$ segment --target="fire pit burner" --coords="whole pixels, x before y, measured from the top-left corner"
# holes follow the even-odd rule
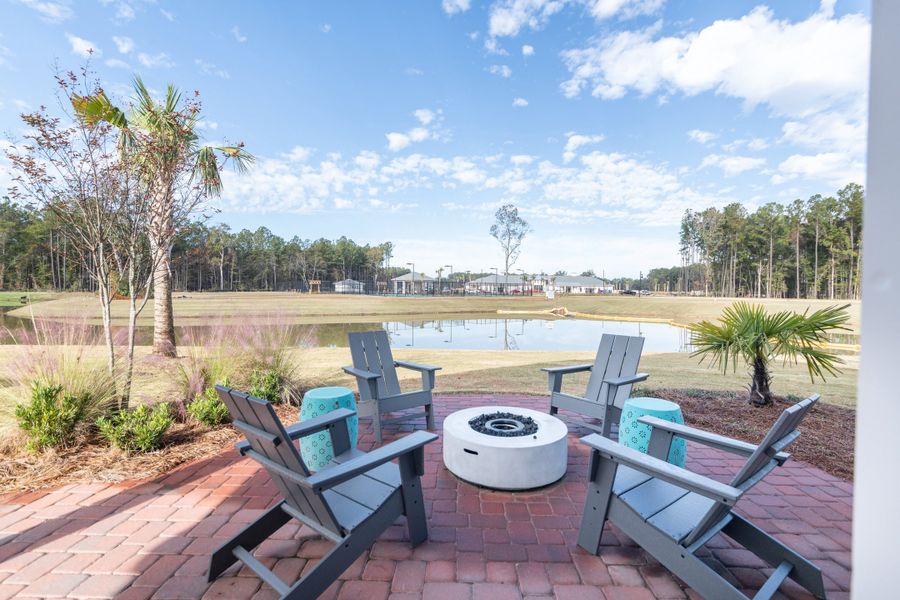
[[[482,414],[468,421],[470,427],[477,432],[498,437],[515,437],[531,435],[538,431],[538,424],[530,417],[518,414],[506,412],[495,412],[488,414]]]

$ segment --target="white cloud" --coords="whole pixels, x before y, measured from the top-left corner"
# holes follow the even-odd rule
[[[417,120],[423,125],[429,125],[435,118],[435,113],[428,109],[417,109],[413,113]]]
[[[527,107],[529,103],[525,98],[519,97],[515,97],[512,102],[512,106],[517,107]]]
[[[131,52],[135,47],[135,42],[131,38],[124,36],[113,36],[113,40],[117,48],[118,52],[123,54],[127,54]]]
[[[605,139],[602,134],[587,135],[570,132],[566,134],[567,140],[564,149],[563,158],[566,163],[570,162],[575,158],[578,149],[586,145],[598,143]]]
[[[108,67],[112,68],[131,69],[131,65],[125,61],[114,58],[104,60],[104,64]]]
[[[489,32],[491,36],[515,36],[524,28],[535,30],[544,27],[551,17],[569,4],[588,12],[598,21],[618,17],[624,19],[653,14],[663,6],[665,0],[499,0],[491,6],[489,18]]]
[[[503,78],[508,78],[512,76],[512,72],[509,66],[505,65],[499,65],[495,64],[490,66],[489,71],[492,74],[497,75]]]
[[[760,151],[765,149],[769,147],[769,143],[765,139],[761,138],[753,138],[747,142],[747,149],[755,151]]]
[[[196,65],[202,73],[215,76],[224,79],[230,79],[230,75],[227,70],[221,68],[214,64],[198,58],[194,61]]]
[[[525,27],[537,29],[543,26],[552,15],[560,11],[566,3],[565,1],[545,0],[503,0],[491,6],[489,20],[489,32],[491,36],[515,36]]]
[[[697,129],[693,129],[687,132],[688,137],[693,141],[703,144],[705,144],[717,138],[718,134],[708,131]]]
[[[515,165],[524,165],[531,164],[535,159],[535,157],[528,155],[514,155],[510,157],[510,162]]]
[[[767,161],[763,158],[712,154],[706,156],[701,163],[701,168],[712,166],[721,168],[726,177],[736,176],[746,171],[754,170],[762,168]]]
[[[102,51],[94,43],[90,41],[72,34],[66,33],[66,37],[70,44],[73,53],[87,59],[93,55],[98,56],[102,56]]]
[[[235,40],[239,43],[244,43],[248,40],[247,36],[243,35],[237,25],[236,25],[230,30]]]
[[[197,127],[204,129],[213,131],[218,130],[219,126],[218,122],[205,120],[201,120],[196,123]]]
[[[121,1],[116,4],[116,12],[114,16],[115,20],[120,23],[129,22],[135,19],[136,15],[134,7],[129,3],[125,1]]]
[[[146,68],[167,68],[165,69],[173,68],[175,64],[167,53],[163,52],[153,55],[141,52],[137,56],[139,62]]]
[[[855,101],[867,91],[869,24],[862,15],[846,15],[837,19],[827,10],[822,10],[802,21],[793,23],[776,19],[770,9],[758,6],[741,19],[721,19],[698,32],[689,32],[680,36],[658,37],[659,25],[640,31],[624,31],[597,40],[586,48],[564,51],[563,57],[572,77],[561,85],[565,96],[574,97],[586,89],[594,96],[605,99],[622,98],[630,89],[644,95],[658,93],[665,95],[680,92],[688,96],[710,91],[743,100],[748,107],[766,103],[776,114],[804,116],[846,100]]]
[[[71,18],[74,14],[70,6],[70,1],[28,0],[18,0],[21,4],[37,12],[44,21],[51,23],[60,23]]]
[[[334,207],[339,210],[344,209],[348,209],[353,208],[354,204],[351,200],[343,199],[345,198],[335,197],[333,203],[334,201]]]
[[[665,0],[587,0],[587,6],[589,11],[598,21],[612,18],[618,16],[623,19],[627,19],[643,15],[651,15],[657,13],[665,3]]]
[[[526,57],[532,56],[535,54],[535,50],[533,46],[527,44],[522,46],[521,51],[523,56]]]
[[[428,140],[446,140],[448,136],[441,127],[442,115],[442,109],[434,110],[421,108],[414,110],[412,115],[420,125],[403,132],[391,132],[386,134],[389,149],[396,152],[406,148],[412,144]]]
[[[331,24],[327,23],[320,25],[320,32],[324,33],[325,34],[329,33],[332,29],[332,28]]]
[[[509,54],[507,51],[500,46],[496,39],[491,37],[486,39],[484,43],[484,48],[487,53],[492,54],[505,56]]]
[[[296,146],[289,152],[283,155],[289,162],[304,162],[308,160],[312,153],[312,149],[310,148],[300,146]]]
[[[9,66],[10,64],[9,59],[13,54],[7,47],[0,43],[0,67]],[[0,34],[0,39],[2,39],[2,34]]]
[[[393,151],[399,151],[409,146],[411,142],[410,137],[405,134],[397,132],[391,132],[386,134],[386,137],[388,141],[388,148]]]
[[[843,114],[835,112],[824,112],[803,120],[785,122],[782,128],[782,141],[816,150],[835,150],[848,151],[860,156],[865,152],[866,136],[866,124],[864,110],[858,114]]]
[[[408,67],[404,70],[404,74],[408,76],[422,76],[425,74],[423,70],[418,68],[412,67]]]
[[[865,166],[863,161],[845,152],[826,152],[813,155],[792,155],[778,165],[778,171],[772,178],[773,183],[779,184],[799,178],[812,180],[825,181],[836,187],[840,187],[850,182],[859,182],[865,180]]]
[[[452,15],[469,10],[470,6],[470,0],[442,0],[442,7],[445,13],[452,16]]]
[[[164,18],[170,22],[174,22],[176,19],[174,13],[171,12],[167,10],[160,8],[160,12],[163,17]]]

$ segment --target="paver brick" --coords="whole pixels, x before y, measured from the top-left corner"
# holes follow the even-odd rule
[[[277,595],[247,568],[237,564],[211,585],[206,582],[209,554],[277,501],[278,491],[261,468],[228,450],[218,457],[187,465],[155,480],[110,486],[105,484],[68,485],[48,492],[4,496],[7,505],[0,501],[0,600],[11,597],[115,597],[129,600],[232,597],[267,600]],[[327,589],[322,599],[419,600],[592,599],[670,600],[699,597],[614,526],[605,528],[599,556],[592,556],[576,546],[586,488],[587,453],[576,429],[569,438],[569,469],[563,481],[539,490],[512,493],[483,489],[458,480],[443,467],[439,442],[428,446],[422,483],[431,536],[428,542],[412,549],[403,520],[392,526]],[[830,598],[846,598],[850,580],[853,485],[793,460],[748,492],[736,509],[823,568]],[[309,571],[334,544],[293,522],[266,540],[255,552],[261,562],[290,584]],[[752,595],[772,569],[722,535],[709,542],[711,565]],[[729,477],[742,463],[740,458],[689,443],[688,460],[691,470],[716,477]],[[438,423],[453,410],[499,400],[490,395],[440,397],[436,402]],[[503,400],[544,411],[546,398],[522,396]],[[362,422],[358,447],[367,451],[375,446],[370,423]],[[780,590],[788,599],[807,597],[794,582],[786,582]],[[420,424],[387,427],[388,441]]]

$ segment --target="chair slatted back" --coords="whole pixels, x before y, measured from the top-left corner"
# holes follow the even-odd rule
[[[603,379],[636,375],[645,338],[638,336],[631,336],[604,334],[601,339],[584,398],[602,403],[607,403],[608,386],[603,383]],[[631,393],[632,384],[619,386],[612,404],[621,409]]]
[[[379,394],[383,397],[395,395],[401,392],[387,333],[384,329],[375,331],[359,332],[348,333],[349,343],[354,367],[382,375],[377,381]],[[367,385],[360,389],[361,400],[372,400]]]
[[[304,463],[297,449],[288,436],[281,422],[270,403],[233,389],[222,386],[215,386],[220,398],[229,410],[235,426],[244,433],[253,450],[260,455],[286,469],[303,477],[308,477],[310,472]],[[338,535],[343,533],[328,504],[321,495],[285,477],[277,471],[262,463],[278,488],[287,504],[314,523]]]
[[[819,399],[819,395],[814,395],[784,410],[752,454],[731,481],[730,485],[741,490],[745,490],[753,486],[778,465],[775,456],[794,440],[799,434],[797,427],[808,412]],[[715,525],[730,512],[731,508],[725,504],[717,503],[710,509],[697,526],[683,541],[683,545],[688,545],[706,533],[709,528]]]

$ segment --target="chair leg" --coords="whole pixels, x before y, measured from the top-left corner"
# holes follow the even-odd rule
[[[376,408],[376,409],[372,417],[373,421],[373,425],[376,441],[380,445],[383,441],[382,427],[381,416],[381,412]]]
[[[400,456],[399,463],[402,485],[401,490],[407,523],[408,532],[412,545],[415,546],[427,540],[428,536],[426,516],[419,469],[417,467],[415,453]],[[423,452],[420,448],[418,452]]]
[[[805,558],[783,544],[772,536],[760,529],[739,515],[732,513],[732,520],[723,528],[722,532],[736,541],[765,561],[776,567],[782,562],[786,562],[793,566],[788,576],[818,598],[826,598],[823,577],[820,569]]]
[[[434,417],[434,413],[433,404],[434,403],[430,402],[425,405],[426,423],[426,428],[429,430],[435,430]]]
[[[264,541],[292,518],[281,509],[283,503],[279,503],[242,530],[230,540],[221,545],[211,556],[208,577],[209,583],[214,580],[238,560],[232,552],[238,546],[250,551]]]
[[[288,593],[282,596],[282,600],[306,600],[319,597],[363,552],[370,548],[383,531],[391,525],[396,517],[396,512],[382,510],[376,512],[352,531],[350,535],[338,544],[321,559],[312,570],[294,584]]]
[[[589,482],[582,520],[579,531],[578,540],[578,545],[595,555],[599,554],[602,532],[606,519],[614,481],[618,465],[612,461],[602,460],[597,451],[592,450],[589,469]]]

